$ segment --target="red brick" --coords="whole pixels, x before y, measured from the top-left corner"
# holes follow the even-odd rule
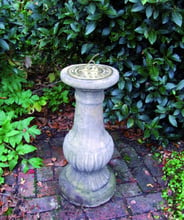
[[[58,197],[56,196],[47,196],[49,197],[36,198],[32,198],[34,199],[27,200],[26,206],[26,210],[28,214],[34,214],[43,212],[47,212],[53,210],[58,209],[60,206],[58,199]]]
[[[27,174],[20,172],[19,171],[18,178],[19,192],[21,196],[26,197],[34,197],[35,195],[35,175],[34,173],[32,174],[27,173]]]
[[[37,183],[37,197],[38,197],[41,198],[39,197],[49,196],[56,195],[58,191],[58,181],[53,181],[41,182],[41,181]]]

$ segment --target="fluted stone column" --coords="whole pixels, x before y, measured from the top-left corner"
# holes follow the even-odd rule
[[[60,174],[59,183],[61,189],[62,195],[72,203],[76,205],[90,207],[94,207],[104,203],[111,198],[115,190],[115,177],[111,170],[106,166],[112,156],[114,146],[112,138],[104,128],[103,117],[103,111],[104,89],[108,88],[116,83],[119,78],[119,74],[117,70],[109,66],[97,64],[81,64],[77,65],[73,65],[65,68],[61,71],[61,78],[63,82],[75,88],[75,94],[76,104],[73,127],[65,137],[63,145],[64,154],[69,163]]]

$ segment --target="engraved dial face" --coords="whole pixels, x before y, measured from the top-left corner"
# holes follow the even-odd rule
[[[92,64],[88,63],[90,64],[83,64],[75,65],[71,66],[68,70],[68,74],[73,77],[78,79],[91,80],[103,79],[110,76],[112,74],[113,70],[109,67],[105,65],[97,64]]]

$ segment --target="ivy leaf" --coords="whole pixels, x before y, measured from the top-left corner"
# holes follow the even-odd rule
[[[94,22],[89,23],[86,27],[85,34],[85,35],[89,35],[90,34],[94,31],[96,27],[96,23]]]
[[[179,12],[173,11],[172,14],[172,21],[180,27],[182,26],[182,21],[183,23],[182,16]]]
[[[175,127],[177,127],[177,124],[176,117],[172,115],[169,115],[169,122]]]

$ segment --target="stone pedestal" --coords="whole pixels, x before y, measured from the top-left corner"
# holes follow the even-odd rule
[[[61,72],[61,78],[63,82],[75,88],[76,109],[75,110],[74,123],[73,127],[65,137],[63,146],[64,154],[69,164],[64,169],[60,175],[59,179],[59,183],[61,190],[63,196],[72,203],[76,205],[90,207],[95,207],[108,201],[112,196],[115,190],[115,177],[111,170],[106,166],[112,156],[114,146],[112,138],[104,128],[103,119],[103,111],[104,89],[105,89],[115,84],[119,78],[119,74],[117,70],[109,66],[96,64],[80,64],[78,65],[74,65],[64,68]]]

